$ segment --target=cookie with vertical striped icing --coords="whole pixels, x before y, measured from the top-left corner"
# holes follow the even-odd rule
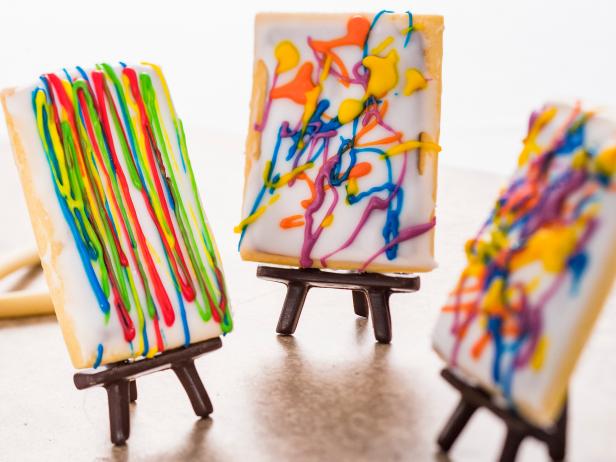
[[[181,119],[177,116],[161,69],[154,65],[127,65],[120,63],[45,74],[33,85],[4,91],[2,99],[15,157],[55,310],[74,365],[81,368],[146,356],[224,334],[233,329],[221,263],[202,206],[189,158]]]

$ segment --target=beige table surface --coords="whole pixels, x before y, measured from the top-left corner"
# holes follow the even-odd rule
[[[127,446],[116,448],[109,443],[106,398],[103,388],[77,391],[72,384],[72,370],[58,326],[52,317],[20,321],[0,320],[0,461],[95,460],[329,461],[396,460],[423,461],[450,460],[436,452],[435,437],[457,400],[457,393],[438,376],[442,363],[431,350],[429,336],[440,306],[463,264],[462,245],[483,220],[502,180],[494,175],[443,168],[440,173],[437,237],[438,270],[424,276],[420,293],[392,296],[393,343],[388,346],[375,344],[370,323],[354,316],[350,292],[319,289],[310,292],[295,337],[278,337],[274,331],[284,294],[283,286],[255,279],[256,264],[241,262],[236,252],[237,237],[230,231],[239,219],[243,144],[239,136],[213,136],[189,126],[189,146],[205,204],[222,255],[235,315],[236,330],[223,339],[224,347],[196,362],[216,409],[210,420],[197,420],[175,377],[168,371],[139,379],[139,403],[131,408],[131,436]],[[569,460],[579,461],[616,461],[616,300],[612,294],[579,365],[571,387]],[[32,235],[6,143],[0,145],[0,205],[4,211],[0,236],[0,251],[32,245]],[[451,452],[451,461],[495,460],[505,431],[501,423],[490,414],[480,410]],[[520,460],[548,460],[543,446],[532,440],[523,443]]]

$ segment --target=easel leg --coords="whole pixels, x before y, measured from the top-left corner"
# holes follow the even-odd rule
[[[551,442],[549,442],[548,447],[550,457],[554,461],[561,461],[565,459],[566,450],[567,428],[567,403],[565,402],[562,413],[556,425],[556,431]]]
[[[105,385],[108,397],[108,401],[110,428],[110,437],[113,444],[118,445],[123,445],[128,438],[130,433],[129,398],[129,382],[123,379],[118,381]]]
[[[131,380],[130,381],[129,389],[129,393],[130,401],[131,403],[136,401],[138,396],[136,381],[135,379]]]
[[[443,452],[448,452],[451,448],[475,412],[479,408],[463,399],[461,399],[458,405],[442,430],[438,438],[437,443]]]
[[[290,335],[295,332],[301,313],[309,287],[305,284],[294,282],[289,282],[287,288],[287,292],[282,310],[276,330],[278,334]]]
[[[524,438],[524,434],[514,431],[508,427],[506,437],[499,461],[502,462],[514,462],[517,456],[520,444],[521,444]]]
[[[374,332],[376,339],[379,343],[390,343],[392,338],[391,325],[391,319],[389,305],[389,300],[390,292],[386,290],[369,289],[368,292],[370,304],[370,309]]]
[[[367,318],[369,314],[369,309],[368,300],[367,296],[365,292],[361,290],[354,290],[352,291],[354,310],[356,315],[362,317]]]
[[[171,367],[180,381],[189,398],[195,414],[204,418],[213,412],[213,407],[205,388],[200,378],[195,366],[194,361],[189,361],[177,364]]]

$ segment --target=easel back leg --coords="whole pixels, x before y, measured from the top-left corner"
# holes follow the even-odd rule
[[[371,289],[368,291],[370,303],[370,309],[375,337],[378,342],[387,344],[391,342],[392,337],[391,320],[389,305],[389,300],[390,292],[387,290],[379,290]]]
[[[353,290],[352,293],[354,309],[355,314],[362,317],[367,318],[369,314],[369,309],[368,298],[365,292],[361,290]]]
[[[295,332],[309,288],[309,286],[305,284],[297,282],[289,282],[287,288],[287,292],[282,310],[276,330],[278,334],[291,335]]]

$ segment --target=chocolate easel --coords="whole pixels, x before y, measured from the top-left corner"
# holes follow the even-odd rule
[[[563,410],[556,424],[550,429],[543,429],[532,424],[511,410],[503,408],[494,403],[491,395],[482,388],[469,385],[459,378],[450,369],[444,369],[441,373],[444,379],[457,389],[461,394],[460,402],[439,435],[437,442],[441,450],[445,453],[449,451],[475,412],[482,407],[488,409],[503,421],[508,429],[504,445],[499,460],[503,462],[513,462],[516,458],[519,447],[525,437],[533,437],[545,443],[552,461],[561,461],[565,459],[566,445],[567,419],[567,404],[563,405]]]
[[[264,279],[283,283],[287,285],[287,292],[276,330],[279,334],[288,335],[293,334],[297,326],[308,290],[314,287],[342,289],[352,290],[354,310],[358,316],[367,317],[370,312],[376,340],[380,343],[390,343],[392,338],[389,298],[392,293],[407,293],[419,291],[420,285],[420,280],[418,276],[391,276],[374,273],[345,273],[312,269],[305,269],[259,266],[257,270],[257,277]]]
[[[195,359],[222,346],[221,338],[215,338],[206,341],[168,351],[149,359],[142,359],[130,362],[125,361],[109,365],[99,372],[94,370],[75,373],[74,378],[75,385],[79,390],[101,385],[107,390],[109,411],[110,431],[110,437],[113,444],[120,445],[124,444],[129,437],[130,429],[129,403],[137,400],[136,378],[165,369],[172,369],[180,381],[188,396],[196,415],[205,418],[213,411],[211,402],[194,364]]]

